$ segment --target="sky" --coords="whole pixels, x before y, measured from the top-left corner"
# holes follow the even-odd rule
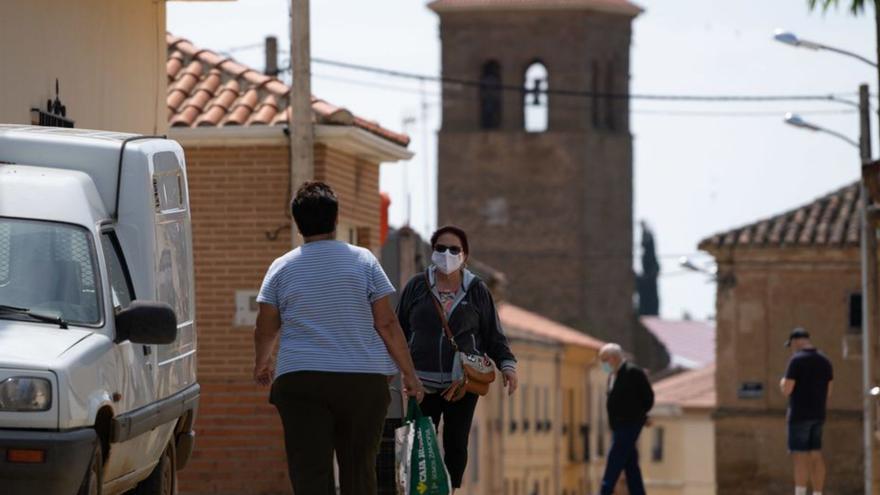
[[[631,131],[634,137],[634,267],[639,268],[638,222],[646,221],[654,231],[662,272],[660,280],[661,316],[674,319],[688,315],[699,320],[715,314],[715,286],[707,275],[682,270],[677,260],[688,255],[698,266],[710,266],[713,258],[697,251],[697,243],[709,235],[792,209],[859,178],[858,150],[831,136],[793,128],[782,123],[785,112],[799,113],[807,120],[857,139],[859,117],[846,106],[821,102],[765,103],[696,103],[635,100],[631,105]],[[868,82],[876,93],[877,74],[870,66],[839,55],[783,45],[771,39],[776,27],[790,30],[802,37],[876,58],[872,11],[858,19],[844,9],[810,13],[806,0],[636,0],[646,11],[634,21],[630,71],[632,94],[717,95],[750,95],[855,94],[859,83]],[[424,235],[436,226],[436,134],[440,126],[439,85],[337,68],[315,62],[312,67],[312,93],[394,130],[408,132],[415,157],[411,161],[382,165],[380,187],[391,196],[390,223],[399,226],[407,223]],[[313,57],[435,76],[440,74],[439,20],[423,0],[311,0],[311,52]],[[281,49],[289,44],[289,0],[238,0],[230,2],[168,2],[167,29],[205,48],[225,52],[256,69],[263,69],[263,37],[274,34]]]

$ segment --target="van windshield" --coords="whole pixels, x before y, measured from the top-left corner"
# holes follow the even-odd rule
[[[92,325],[100,322],[100,306],[96,282],[96,270],[94,246],[91,236],[85,228],[53,222],[0,218],[0,305],[24,308],[36,313],[56,315],[68,323]],[[18,318],[22,315],[2,313],[1,318]]]

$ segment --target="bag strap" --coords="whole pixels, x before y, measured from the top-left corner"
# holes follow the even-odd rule
[[[454,339],[453,334],[450,329],[448,323],[445,312],[436,297],[434,297],[431,286],[427,270],[424,275],[427,285],[430,299],[431,299],[440,318],[445,333],[448,339],[455,350],[458,351],[458,347]]]
[[[416,419],[419,419],[423,417],[423,414],[421,410],[417,399],[411,396],[408,403],[407,408],[407,413],[404,422],[407,423]]]

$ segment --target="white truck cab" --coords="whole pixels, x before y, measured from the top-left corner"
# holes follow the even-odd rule
[[[183,149],[174,140],[109,132],[41,127],[0,125],[0,492],[7,495],[38,494],[91,495],[125,493],[172,495],[176,490],[176,472],[186,464],[193,447],[193,424],[200,396],[196,378],[196,345],[191,226]]]

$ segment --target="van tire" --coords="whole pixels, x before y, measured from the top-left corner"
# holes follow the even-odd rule
[[[94,448],[92,455],[92,459],[86,472],[81,486],[78,495],[101,495],[102,491],[103,475],[103,454],[101,442],[99,438]]]
[[[148,477],[139,483],[131,493],[134,495],[173,495],[177,493],[177,476],[175,454],[173,441],[170,441],[163,452],[158,463]]]

